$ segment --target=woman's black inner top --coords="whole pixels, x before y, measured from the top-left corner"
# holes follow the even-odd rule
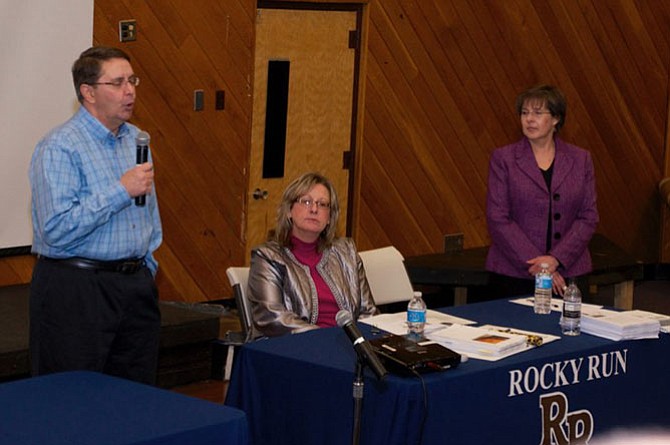
[[[549,200],[550,198],[549,207],[549,212],[547,220],[546,252],[545,253],[549,252],[551,248],[551,243],[552,223],[551,225],[552,204],[551,185],[553,173],[554,162],[553,160],[551,164],[547,170],[541,170],[543,176],[549,193]]]

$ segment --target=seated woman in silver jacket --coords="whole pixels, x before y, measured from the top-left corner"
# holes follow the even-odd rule
[[[340,309],[348,310],[355,319],[377,313],[362,263],[353,241],[348,238],[336,238],[336,232],[339,210],[336,191],[328,179],[316,173],[307,173],[293,181],[285,191],[278,209],[276,229],[270,235],[270,240],[252,250],[248,287],[248,293],[256,335],[276,336],[336,325],[335,316]]]

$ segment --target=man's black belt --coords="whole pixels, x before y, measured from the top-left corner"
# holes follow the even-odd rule
[[[82,269],[113,272],[125,274],[134,274],[146,265],[145,260],[141,258],[134,258],[111,261],[102,261],[78,257],[74,257],[62,259],[58,259],[47,257],[40,255],[39,259],[51,262],[55,262],[61,264]]]

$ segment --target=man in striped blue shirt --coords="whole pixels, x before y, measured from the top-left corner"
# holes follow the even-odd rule
[[[120,49],[105,47],[92,47],[82,53],[72,67],[73,80],[80,107],[72,118],[46,135],[37,145],[29,169],[32,197],[33,242],[32,251],[39,257],[33,272],[30,302],[30,350],[33,375],[76,369],[92,370],[150,384],[155,383],[160,329],[160,315],[154,278],[158,266],[153,254],[162,242],[162,229],[154,188],[154,174],[152,161],[141,163],[136,158],[136,139],[140,129],[127,122],[132,115],[139,78],[134,74],[128,55]],[[136,205],[136,198],[146,196],[144,205]]]

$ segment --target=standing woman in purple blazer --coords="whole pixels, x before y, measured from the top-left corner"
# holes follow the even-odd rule
[[[542,85],[523,91],[517,98],[516,107],[524,137],[515,143],[496,149],[490,158],[487,199],[487,220],[491,243],[485,267],[494,274],[492,280],[503,294],[512,295],[533,293],[534,275],[539,271],[541,263],[547,263],[553,276],[553,292],[562,295],[566,279],[581,276],[591,271],[592,266],[588,246],[599,219],[596,204],[596,191],[593,163],[589,152],[576,146],[566,143],[556,135],[565,122],[566,102],[560,90],[554,86]]]

